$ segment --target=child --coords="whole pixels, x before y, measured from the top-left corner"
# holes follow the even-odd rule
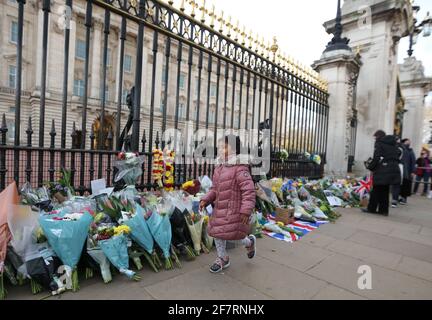
[[[248,259],[254,259],[256,251],[256,238],[252,235],[247,236],[250,229],[250,219],[252,212],[255,207],[256,193],[254,185],[248,165],[239,163],[240,157],[240,140],[238,136],[230,135],[221,140],[219,150],[223,150],[219,160],[223,163],[215,168],[213,179],[213,185],[210,191],[200,202],[200,208],[202,209],[211,204],[214,204],[214,210],[209,222],[209,235],[215,238],[215,243],[217,250],[218,257],[215,262],[210,268],[210,272],[214,273],[218,273],[230,266],[230,262],[226,250],[226,244],[227,240],[242,240],[242,244],[246,247]]]

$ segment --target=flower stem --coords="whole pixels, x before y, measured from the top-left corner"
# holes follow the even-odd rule
[[[42,290],[42,288],[40,284],[33,279],[31,279],[30,284],[31,282],[31,286],[32,294],[35,295],[41,292]]]
[[[78,272],[76,266],[72,272],[72,291],[75,292],[76,292],[80,289],[79,285],[78,276]]]
[[[138,270],[142,270],[143,268],[140,258],[137,256],[135,257],[132,258],[132,259],[137,269]]]
[[[4,300],[6,298],[7,292],[7,291],[4,286],[3,277],[3,272],[1,272],[0,275],[0,300]]]
[[[182,266],[177,255],[173,246],[172,245],[171,250],[172,251],[171,255],[174,260],[175,263],[178,268],[182,268]]]
[[[154,270],[154,272],[158,273],[159,271],[154,262],[152,259],[152,257],[146,252],[144,252],[144,256],[147,261],[152,269]]]
[[[93,278],[94,274],[93,271],[94,270],[90,268],[86,268],[85,275],[86,280],[92,278]]]

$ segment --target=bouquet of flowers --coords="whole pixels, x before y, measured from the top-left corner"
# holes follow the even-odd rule
[[[181,254],[186,256],[189,261],[195,259],[195,255],[190,245],[192,243],[186,222],[184,218],[184,214],[179,208],[175,208],[173,213],[170,218],[172,229],[172,242],[175,247]]]
[[[194,196],[198,193],[199,193],[201,188],[201,184],[199,180],[193,180],[185,182],[182,186],[182,190],[183,190],[189,194]]]
[[[154,241],[147,222],[144,217],[145,213],[143,208],[136,203],[134,211],[129,212],[129,216],[124,215],[123,220],[123,224],[128,226],[131,229],[130,236],[140,247],[144,249],[143,255],[150,265],[155,272],[159,271],[157,266],[161,265],[155,258]]]
[[[12,206],[18,204],[18,195],[16,187],[16,183],[14,182],[5,189],[0,195],[0,300],[6,298],[6,290],[3,283],[4,262],[6,258],[7,245],[11,239],[11,234],[9,230],[8,223],[8,214]]]
[[[68,213],[68,210],[61,210],[63,211],[43,214],[39,217],[39,222],[44,234],[45,235],[57,256],[60,258],[64,265],[68,266],[72,271],[72,290],[76,292],[79,288],[77,271],[76,267],[80,259],[83,248],[87,238],[89,228],[93,220],[92,215],[86,211],[82,213]]]
[[[32,188],[30,184],[27,181],[22,187],[20,191],[23,205],[24,204],[37,207],[38,209],[46,211],[51,211],[52,207],[51,202],[48,191],[45,186],[36,190]]]
[[[137,180],[142,174],[142,165],[144,162],[144,157],[139,155],[138,153],[128,153],[122,152],[118,154],[118,159],[115,163],[115,167],[118,169],[118,173],[117,173],[115,178],[115,182],[119,182],[122,178],[126,185],[135,185]]]
[[[47,185],[48,190],[51,196],[55,198],[60,204],[71,198],[74,192],[73,188],[71,184],[71,172],[63,168],[59,173],[59,179],[55,182],[48,182]]]
[[[204,215],[203,219],[202,234],[202,242],[204,246],[209,252],[212,248],[214,243],[214,238],[209,235],[208,232],[209,221],[209,217],[208,215]],[[251,233],[254,234],[254,232]]]
[[[163,188],[163,178],[164,166],[163,155],[163,151],[159,149],[154,149],[152,155],[153,155],[152,174],[152,178],[154,182],[159,188]]]
[[[283,149],[278,153],[279,157],[279,158],[282,162],[283,163],[288,160],[289,156],[289,154],[287,150]]]
[[[112,276],[110,268],[110,263],[108,259],[100,247],[89,237],[87,240],[87,252],[90,257],[99,265],[101,274],[103,279],[104,283],[110,283],[112,280]]]
[[[171,246],[172,234],[171,226],[168,214],[161,215],[155,208],[152,210],[150,210],[146,213],[145,217],[147,221],[147,224],[154,239],[159,246],[162,251],[164,257],[166,270],[173,269],[173,265],[172,260],[173,259],[178,267],[181,267],[180,261]]]
[[[194,249],[196,254],[199,255],[202,249],[207,253],[208,253],[208,251],[206,247],[202,245],[202,234],[204,219],[202,215],[198,213],[199,214],[196,214],[192,212],[187,212],[189,213],[185,214],[185,218],[192,240]]]
[[[305,155],[306,159],[311,161],[317,164],[318,165],[320,165],[322,161],[320,155],[315,154],[311,154],[307,152],[305,152],[304,157]]]
[[[137,281],[139,282],[140,278],[136,273],[129,269],[128,241],[126,235],[130,233],[130,228],[124,225],[123,226],[113,227],[109,227],[97,236],[99,246],[105,255],[109,260],[119,271],[121,273],[125,275],[130,279]]]
[[[165,160],[164,165],[165,169],[164,178],[164,185],[165,191],[173,191],[174,189],[174,169],[175,151],[165,150]]]
[[[8,221],[8,225],[12,235],[11,245],[10,249],[14,256],[15,266],[19,279],[30,278],[32,291],[35,294],[42,290],[41,284],[45,288],[51,291],[52,295],[57,294],[65,290],[64,286],[58,279],[57,270],[61,263],[57,256],[50,247],[46,239],[41,233],[37,214],[31,211],[30,206],[16,206],[9,211]]]

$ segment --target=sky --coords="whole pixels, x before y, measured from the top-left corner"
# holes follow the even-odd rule
[[[304,64],[311,65],[314,61],[319,59],[326,45],[332,37],[326,33],[322,23],[336,17],[337,0],[220,0],[213,0],[217,13],[224,9],[225,17],[230,14],[235,22],[240,20],[240,26],[245,26],[247,31],[251,29],[254,35],[258,34],[268,40],[272,40],[275,35],[278,40],[280,50],[292,56]],[[432,77],[432,37],[426,38],[421,36],[414,50],[414,56],[424,63],[427,75]],[[432,12],[432,0],[415,0],[415,4],[420,5],[419,19],[423,19],[428,11]],[[399,61],[401,64],[407,55],[408,45],[408,38],[403,38],[399,46]],[[428,99],[432,99],[432,93]]]

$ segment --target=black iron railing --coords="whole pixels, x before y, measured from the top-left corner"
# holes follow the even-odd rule
[[[270,119],[272,157],[284,148],[291,154],[285,163],[273,158],[270,175],[288,177],[300,176],[319,177],[323,175],[323,167],[304,160],[303,152],[320,154],[325,163],[328,125],[328,94],[318,83],[296,69],[287,68],[275,58],[277,49],[265,52],[253,47],[252,39],[241,40],[238,35],[230,32],[232,24],[224,34],[222,28],[216,29],[213,22],[206,26],[204,17],[199,20],[168,4],[157,1],[99,0],[76,1],[66,0],[65,4],[74,19],[74,5],[85,9],[85,57],[83,67],[84,91],[78,111],[70,111],[71,94],[68,90],[70,69],[71,30],[66,26],[64,33],[62,76],[61,108],[56,119],[46,119],[47,108],[54,101],[46,94],[50,89],[47,85],[48,54],[50,39],[48,26],[51,14],[51,0],[42,0],[43,29],[40,68],[40,96],[31,98],[38,100],[38,131],[32,128],[33,118],[29,118],[26,132],[22,128],[22,95],[32,88],[22,88],[23,66],[23,33],[35,31],[24,29],[24,12],[27,5],[25,0],[17,0],[18,31],[15,100],[15,126],[14,145],[7,144],[7,125],[4,114],[0,134],[0,190],[15,179],[20,185],[26,181],[36,186],[55,178],[55,172],[62,167],[72,170],[74,187],[82,193],[88,191],[91,179],[105,177],[111,184],[114,173],[113,163],[117,152],[122,148],[121,128],[122,98],[124,88],[124,63],[127,35],[133,31],[136,36],[134,84],[134,93],[131,97],[131,148],[146,156],[142,176],[138,184],[141,189],[153,187],[151,179],[152,151],[155,147],[164,147],[166,143],[162,138],[162,133],[171,127],[178,129],[191,120],[195,130],[244,129],[258,133],[259,124]],[[101,76],[101,95],[98,107],[99,126],[88,134],[89,113],[91,101],[89,80],[91,71],[90,51],[96,11],[103,11],[103,36]],[[118,76],[115,85],[117,90],[115,127],[106,128],[108,107],[106,93],[107,84],[108,44],[113,38],[111,28],[116,22],[119,33],[118,41],[119,53]],[[189,163],[184,155],[181,161],[176,163],[176,180],[178,184],[189,178],[212,173],[213,166],[197,162]],[[162,115],[156,115],[159,69],[160,64],[164,65],[164,89],[161,94]],[[144,65],[144,39],[152,39],[149,50],[150,62]],[[74,121],[72,131],[68,132],[73,118],[71,112],[80,112],[81,128]],[[150,97],[142,93],[143,82],[150,87]],[[49,144],[44,130],[50,122]],[[56,123],[60,123],[60,139],[57,138]],[[197,147],[198,140],[188,147]],[[37,138],[38,144],[34,145],[33,138]],[[23,136],[27,144],[21,144]],[[181,108],[185,104],[186,114]],[[211,93],[215,85],[215,95]]]

